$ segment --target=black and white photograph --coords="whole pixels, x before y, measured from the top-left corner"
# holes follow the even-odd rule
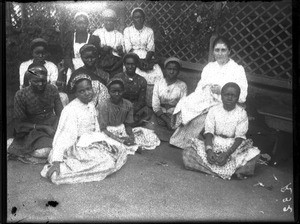
[[[271,1],[139,1],[68,1],[4,2],[3,6],[5,54],[4,66],[6,103],[3,107],[6,115],[6,136],[4,153],[6,180],[6,209],[2,209],[5,223],[120,222],[294,222],[298,219],[298,198],[299,176],[295,174],[296,156],[300,154],[295,149],[294,90],[300,83],[295,78],[295,15],[293,0]]]

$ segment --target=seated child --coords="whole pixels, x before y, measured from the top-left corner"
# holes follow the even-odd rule
[[[124,90],[125,89],[123,80],[118,78],[114,78],[109,81],[107,86],[111,98],[104,103],[98,105],[99,114],[98,119],[101,132],[102,131],[108,136],[126,145],[128,149],[132,150],[136,150],[137,146],[143,149],[149,149],[147,150],[155,149],[160,143],[160,141],[153,131],[145,128],[140,127],[132,128],[134,126],[133,111],[133,107],[131,102],[123,98]]]

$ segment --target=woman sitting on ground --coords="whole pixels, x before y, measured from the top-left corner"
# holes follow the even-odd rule
[[[71,89],[71,82],[70,80],[73,80],[76,75],[83,73],[88,74],[92,80],[92,84],[94,92],[94,97],[93,101],[96,105],[99,103],[103,102],[107,99],[109,98],[108,89],[107,91],[106,85],[109,79],[109,74],[105,72],[101,69],[96,67],[96,63],[98,55],[97,48],[93,45],[84,45],[80,50],[80,52],[84,65],[73,72],[69,80],[67,87],[67,89],[69,96],[70,100],[74,99],[74,95],[72,90]]]
[[[52,146],[53,137],[56,129],[59,117],[63,108],[57,88],[52,85],[47,83],[47,71],[45,67],[41,65],[35,65],[29,68],[26,74],[30,85],[20,90],[15,94],[14,103],[14,139],[10,145],[8,143],[8,153],[16,156],[24,160],[31,160],[32,156],[40,158],[47,158]]]
[[[218,36],[213,43],[213,53],[216,61],[208,63],[203,69],[200,80],[195,91],[186,97],[182,98],[177,104],[173,114],[174,116],[173,124],[176,130],[170,139],[170,144],[171,144],[183,149],[189,147],[190,143],[189,139],[197,137],[203,129],[204,127],[205,118],[210,107],[215,105],[221,103],[221,95],[220,97],[221,88],[228,82],[236,82],[242,90],[239,99],[239,103],[245,103],[247,94],[248,85],[246,75],[243,66],[239,65],[229,57],[231,48],[229,41],[224,37]]]
[[[154,85],[154,88],[152,100],[152,106],[154,113],[152,118],[152,122],[154,122],[154,126],[156,131],[161,128],[159,126],[167,127],[167,128],[172,131],[171,122],[172,115],[176,105],[181,98],[186,96],[187,92],[187,85],[182,81],[177,79],[181,68],[181,62],[178,58],[170,57],[164,63],[164,79]],[[166,140],[169,141],[170,136],[168,136]]]
[[[53,148],[50,153],[48,158],[49,164],[45,165],[41,173],[42,177],[49,178],[54,184],[66,184],[84,182],[98,181],[102,180],[107,176],[119,170],[126,162],[128,152],[123,148],[112,145],[101,135],[99,125],[97,118],[97,112],[93,101],[94,95],[91,78],[87,74],[81,73],[74,77],[71,81],[71,89],[75,92],[76,98],[63,109],[56,133],[53,142]]]
[[[102,69],[110,74],[111,79],[114,75],[123,71],[123,66],[122,59],[124,55],[123,46],[123,34],[119,32],[119,31],[115,29],[117,21],[117,15],[114,10],[110,9],[103,10],[102,16],[104,20],[103,28],[98,29],[94,31],[93,35],[100,37],[101,45],[99,65]]]
[[[46,41],[44,39],[40,38],[35,38],[37,39],[32,40],[30,44],[30,48],[32,55],[32,59],[29,60],[22,63],[21,64],[19,70],[20,85],[20,89],[27,87],[29,84],[29,80],[25,77],[25,73],[27,72],[29,65],[33,64],[37,65],[41,65],[45,67],[47,70],[47,82],[56,85],[56,83],[58,76],[58,69],[56,65],[52,62],[45,60],[46,56],[48,52],[48,45]]]
[[[125,91],[123,97],[128,100],[133,104],[133,113],[134,121],[136,125],[142,125],[144,121],[150,118],[150,111],[146,105],[146,95],[147,83],[146,79],[139,75],[135,72],[137,67],[139,63],[139,58],[137,54],[133,53],[129,53],[124,56],[123,61],[126,71],[115,75],[114,78],[118,78],[122,79],[125,85]]]
[[[144,25],[146,17],[144,10],[141,8],[136,8],[131,11],[131,16],[133,23],[133,25],[124,29],[124,44],[126,53],[132,52],[137,54],[140,58],[140,62],[138,67],[136,73],[145,78],[147,82],[147,92],[146,101],[148,106],[152,108],[152,99],[153,89],[155,82],[161,80],[163,77],[163,72],[158,64],[158,60],[154,58],[155,48],[154,37],[154,33],[152,29]]]
[[[99,115],[99,119],[100,130],[104,132],[108,136],[113,139],[121,143],[126,145],[128,149],[130,148],[134,151],[139,147],[142,149],[155,149],[160,143],[158,137],[150,130],[141,127],[131,128],[134,126],[133,113],[133,108],[131,102],[123,98],[124,90],[125,89],[123,80],[119,78],[114,78],[110,80],[107,86],[110,96],[110,100],[103,104],[98,106]]]
[[[253,175],[254,171],[255,165],[260,156],[260,151],[257,147],[253,147],[253,143],[251,139],[246,139],[246,134],[248,130],[248,119],[246,111],[241,106],[237,105],[239,98],[241,89],[236,83],[230,82],[225,84],[221,90],[221,95],[222,103],[211,108],[208,113],[205,122],[204,140],[194,139],[192,141],[192,147],[188,148],[183,151],[183,161],[186,168],[189,169],[201,171],[209,174],[216,175],[224,179],[230,179],[233,174],[236,174],[238,178],[242,178],[242,175]]]

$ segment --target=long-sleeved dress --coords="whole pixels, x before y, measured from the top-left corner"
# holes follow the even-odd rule
[[[245,72],[243,66],[239,65],[231,59],[230,59],[228,63],[222,66],[219,65],[217,61],[208,63],[202,71],[201,78],[194,92],[179,101],[174,111],[175,121],[173,125],[177,128],[170,140],[170,144],[174,145],[180,148],[185,148],[190,146],[189,141],[190,138],[197,138],[204,127],[205,118],[210,107],[221,103],[221,95],[212,93],[211,88],[212,85],[217,84],[222,88],[227,82],[234,82],[238,84],[241,89],[239,100],[240,104],[246,102],[248,84]]]
[[[102,69],[110,73],[111,77],[116,74],[122,72],[123,67],[122,66],[122,58],[123,54],[119,54],[121,53],[116,49],[122,47],[122,48],[124,52],[124,45],[123,34],[121,33],[117,30],[107,31],[105,27],[101,27],[103,28],[97,29],[93,32],[93,35],[100,37],[101,47],[102,48],[105,46],[111,47],[111,51],[107,52],[103,52],[103,50],[100,51],[100,64]],[[116,66],[116,64],[120,65],[121,66]]]
[[[14,98],[14,121],[15,125],[14,130],[14,139],[12,143],[8,148],[8,153],[13,154],[17,156],[21,156],[32,153],[33,151],[44,148],[51,148],[53,139],[54,138],[50,136],[43,130],[38,130],[34,128],[29,128],[22,125],[22,122],[26,122],[38,125],[49,125],[56,129],[57,122],[63,108],[59,95],[57,88],[51,84],[47,84],[45,90],[42,94],[35,94],[31,86],[29,86],[17,91]]]
[[[246,134],[248,130],[248,119],[246,111],[241,107],[237,105],[232,111],[228,111],[223,108],[223,104],[219,104],[211,108],[208,113],[205,122],[205,134],[209,133],[213,134],[213,151],[216,153],[226,152],[233,144],[236,138],[240,138],[244,139],[240,146],[235,151],[231,156],[227,163],[223,166],[213,165],[209,164],[207,160],[207,156],[205,149],[204,141],[197,139],[192,139],[192,143],[191,148],[184,149],[183,158],[184,163],[187,168],[194,169],[218,176],[224,179],[230,179],[234,173],[247,174],[253,174],[256,162],[260,154],[260,150],[252,145],[253,143],[251,139],[246,139]]]
[[[154,33],[152,29],[146,26],[144,26],[141,30],[137,30],[133,25],[124,29],[124,44],[126,53],[133,49],[133,53],[136,53],[141,59],[145,59],[147,52],[151,51],[155,52]],[[147,71],[143,71],[137,67],[136,73],[140,75],[146,79],[148,85],[147,88],[147,104],[150,108],[152,105],[152,98],[153,86],[157,80],[158,81],[163,78],[163,73],[159,65],[155,63],[152,70]]]
[[[132,103],[124,98],[118,105],[114,104],[109,100],[103,104],[98,106],[100,129],[105,128],[112,133],[120,138],[123,137],[128,137],[126,131],[124,123],[129,125],[134,122],[133,117],[133,110]],[[135,146],[124,146],[129,150],[135,151],[139,146],[143,149],[152,150],[156,148],[156,147],[160,145],[160,141],[154,132],[148,129],[141,127],[136,127],[132,129],[132,131],[135,138]]]
[[[48,158],[49,164],[45,165],[41,173],[42,177],[46,177],[47,171],[51,168],[53,161],[60,161],[60,173],[58,176],[55,172],[51,177],[51,181],[56,184],[60,184],[86,182],[103,180],[106,176],[118,170],[125,164],[128,153],[125,148],[118,145],[111,144],[100,130],[95,105],[91,102],[87,104],[82,103],[77,97],[63,109],[56,133],[53,142],[53,148],[50,153]]]

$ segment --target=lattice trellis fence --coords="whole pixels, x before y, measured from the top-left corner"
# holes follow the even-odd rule
[[[257,77],[264,77],[269,79],[261,79],[262,82],[267,82],[280,87],[291,88],[292,78],[292,6],[290,1],[284,1],[280,2],[229,2],[226,6],[232,10],[232,13],[225,16],[218,33],[229,36],[232,40],[232,58],[244,66],[249,75],[249,79],[257,79]]]
[[[176,56],[185,61],[194,62],[203,64],[207,63],[209,47],[209,39],[219,23],[219,33],[230,37],[232,41],[232,58],[243,65],[248,73],[259,78],[266,78],[267,82],[271,81],[276,86],[284,86],[292,81],[292,9],[291,2],[225,2],[175,1],[108,1],[104,7],[100,7],[103,2],[95,2],[88,12],[90,16],[90,29],[93,30],[101,26],[102,22],[101,13],[103,9],[109,7],[115,9],[120,17],[118,28],[121,32],[127,26],[131,24],[130,12],[135,7],[142,7],[146,12],[148,25],[153,28],[155,34],[157,55],[163,57]],[[10,15],[8,22],[12,24],[12,32],[8,32],[7,43],[15,38],[16,45],[9,45],[8,58],[7,62],[11,64],[16,60],[22,61],[29,56],[28,44],[33,37],[42,36],[54,45],[60,44],[65,32],[73,28],[72,18],[77,11],[83,9],[79,7],[75,10],[67,7],[68,2],[39,2],[37,3],[16,3],[13,8],[9,11]],[[54,54],[59,54],[59,50],[54,50]]]

